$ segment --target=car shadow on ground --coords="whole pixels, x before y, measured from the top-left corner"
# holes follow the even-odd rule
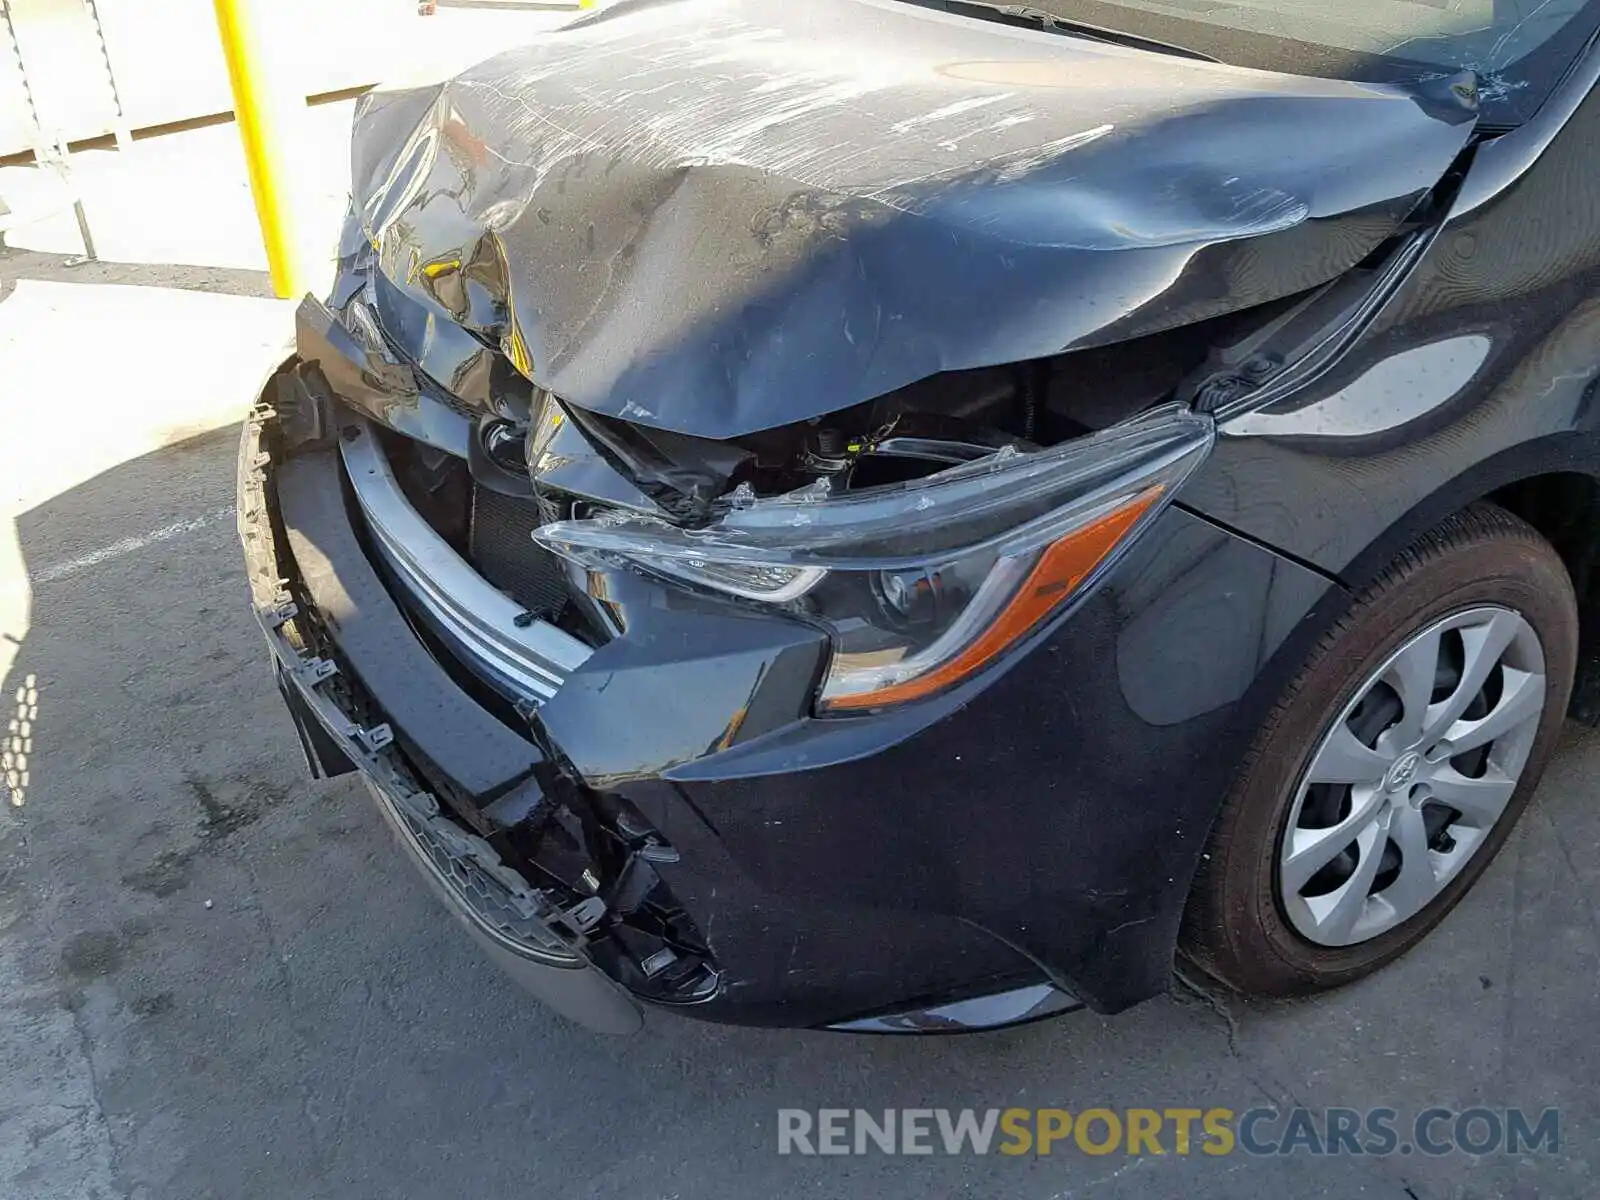
[[[1304,1003],[1255,1006],[1180,990],[1114,1018],[1082,1013],[1021,1029],[966,1037],[907,1039],[724,1028],[664,1014],[631,1040],[590,1036],[537,1007],[478,955],[396,852],[359,783],[307,781],[249,610],[231,514],[236,427],[189,439],[127,462],[20,514],[15,524],[33,604],[4,683],[6,779],[0,827],[0,994],[11,1011],[0,1093],[13,1096],[16,1155],[0,1151],[0,1191],[19,1195],[72,1154],[103,1153],[119,1195],[188,1196],[840,1196],[1406,1196],[1591,1195],[1595,1091],[1597,808],[1591,794],[1600,741],[1574,729],[1534,808],[1476,894],[1418,951],[1368,983]],[[1176,1155],[1089,1155],[1064,1142],[1050,1156],[794,1157],[776,1153],[779,1108],[1232,1108],[1295,1104],[1418,1111],[1433,1106],[1561,1107],[1567,1140],[1561,1153],[1505,1157]]]

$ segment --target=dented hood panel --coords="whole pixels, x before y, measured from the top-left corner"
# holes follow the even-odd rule
[[[533,381],[588,409],[683,433],[722,438],[825,414],[941,371],[1009,362],[1136,336],[1294,293],[1347,271],[1395,230],[1468,142],[1475,118],[1470,77],[1402,89],[1274,74],[1170,57],[935,12],[892,0],[662,0],[623,4],[490,60],[439,86],[367,96],[357,114],[354,142],[355,217],[389,281],[428,312],[399,337],[436,378],[471,374],[487,340]]]

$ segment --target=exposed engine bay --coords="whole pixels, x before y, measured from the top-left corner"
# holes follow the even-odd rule
[[[480,523],[465,490],[474,481],[502,521],[515,509],[501,500],[543,496],[543,520],[574,515],[561,496],[573,494],[558,474],[569,462],[559,447],[552,452],[553,425],[570,420],[597,454],[665,515],[690,527],[706,524],[720,501],[731,495],[771,496],[819,485],[832,494],[915,479],[951,466],[983,459],[1006,447],[1027,453],[1104,429],[1171,398],[1230,331],[1262,324],[1264,313],[1233,314],[1162,335],[1043,360],[939,375],[837,413],[734,438],[712,439],[665,431],[583,409],[526,385],[494,388],[494,412],[476,417],[465,456],[413,442],[405,478],[419,500],[445,524],[455,515],[454,538],[464,541]],[[396,440],[397,451],[405,455],[407,442]]]
[[[409,436],[388,439],[406,488],[420,510],[496,582],[540,612],[555,611],[560,584],[547,575],[507,586],[539,525],[612,509],[645,511],[693,530],[743,502],[810,489],[820,496],[903,483],[1004,452],[1031,453],[1106,430],[1174,399],[1213,412],[1303,367],[1382,300],[1384,285],[1421,245],[1409,228],[1422,226],[1437,197],[1408,226],[1343,277],[1307,292],[1128,341],[1017,363],[938,374],[843,410],[735,437],[716,439],[664,430],[569,404],[513,372],[504,356],[491,353],[492,381],[475,404],[453,395],[440,398],[461,417],[457,432],[443,444]]]
[[[704,522],[713,501],[744,486],[757,496],[785,493],[826,480],[832,493],[914,479],[945,467],[981,459],[1005,447],[1026,453],[1114,425],[1171,397],[1185,377],[1204,361],[1213,339],[1247,319],[1236,314],[1162,336],[1030,362],[939,374],[856,406],[795,424],[719,441],[648,428],[574,407],[569,411],[588,436],[668,514],[686,523]],[[539,462],[530,462],[537,478]]]

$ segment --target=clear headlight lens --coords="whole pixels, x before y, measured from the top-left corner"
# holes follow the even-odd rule
[[[818,702],[824,711],[863,711],[931,696],[968,678],[1038,627],[1089,584],[1169,499],[1212,444],[1213,423],[1178,404],[1096,434],[1037,453],[1006,451],[910,482],[834,495],[817,486],[780,496],[739,501],[709,527],[691,530],[638,514],[618,513],[546,525],[534,537],[556,553],[593,567],[625,562],[742,598],[783,606],[828,627],[834,651]]]

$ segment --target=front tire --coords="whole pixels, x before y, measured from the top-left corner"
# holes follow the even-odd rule
[[[1259,731],[1209,840],[1185,915],[1180,949],[1203,970],[1248,995],[1281,996],[1317,991],[1361,978],[1410,949],[1452,909],[1494,858],[1540,779],[1566,712],[1577,656],[1578,611],[1570,577],[1555,550],[1530,526],[1498,507],[1480,503],[1449,519],[1396,558],[1321,641]]]

